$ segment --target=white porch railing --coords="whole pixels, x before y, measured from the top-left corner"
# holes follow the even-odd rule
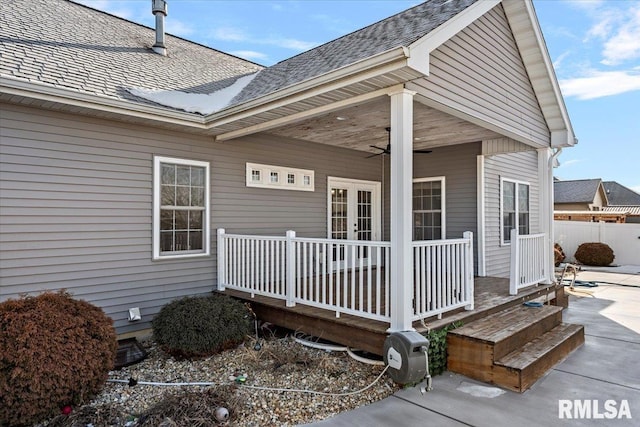
[[[298,303],[334,311],[337,317],[344,313],[375,320],[391,322],[390,281],[390,242],[308,238],[298,238],[292,230],[284,237],[259,236],[228,234],[222,229],[218,229],[218,289],[222,291],[226,288],[247,292],[252,296],[259,295],[285,300],[288,306],[294,306]],[[460,307],[473,308],[473,244],[472,233],[465,233],[464,239],[414,242],[414,303],[412,319],[416,320],[440,314]]]
[[[334,239],[295,238],[293,242],[294,253],[295,279],[294,302],[335,311],[338,318],[341,312],[375,320],[389,321],[390,317],[389,291],[390,287],[389,270],[381,267],[389,264],[390,242],[354,241]]]
[[[510,295],[517,295],[519,289],[542,282],[547,279],[546,266],[548,255],[547,239],[545,233],[528,235],[519,235],[516,229],[512,229],[510,237],[511,248],[510,279]]]
[[[461,307],[472,310],[474,306],[473,238],[471,232],[465,232],[463,239],[456,239],[429,241],[419,241],[413,242],[414,262],[414,307],[413,320],[441,314]]]

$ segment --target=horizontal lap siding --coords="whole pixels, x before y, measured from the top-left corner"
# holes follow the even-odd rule
[[[446,205],[446,239],[462,238],[465,231],[471,231],[475,234],[477,230],[477,157],[481,152],[481,142],[434,148],[430,154],[414,154],[413,174],[414,178],[425,178],[445,176]],[[389,240],[390,194],[388,156],[385,156],[386,163],[385,176],[385,239]]]
[[[209,293],[215,286],[215,229],[221,226],[232,232],[284,235],[287,229],[296,230],[300,236],[326,237],[326,175],[376,180],[380,170],[361,153],[309,143],[288,141],[266,136],[216,143],[210,138],[3,104],[0,150],[0,299],[14,298],[23,293],[66,288],[76,296],[101,306],[114,320],[119,334],[149,327],[151,318],[165,304],[176,297]],[[154,155],[170,156],[211,162],[211,194],[212,256],[182,260],[152,261],[152,168]],[[261,163],[315,170],[315,192],[307,192],[250,188],[245,187],[245,162]],[[128,307],[141,307],[144,321],[133,324],[127,322]]]
[[[487,276],[504,277],[509,277],[510,267],[510,246],[500,246],[500,205],[501,201],[500,188],[500,178],[506,178],[526,182],[530,184],[530,233],[538,233],[540,229],[539,212],[539,204],[540,196],[537,165],[538,165],[537,151],[525,152],[485,156],[485,242],[486,272]]]
[[[497,125],[506,131],[513,132],[531,144],[537,146],[547,146],[549,142],[549,132],[519,53],[502,7],[500,4],[430,54],[430,76],[417,82],[425,89],[428,97],[462,111],[470,112],[473,116]]]

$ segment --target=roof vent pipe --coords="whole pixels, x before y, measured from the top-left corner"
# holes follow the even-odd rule
[[[167,15],[167,2],[164,0],[152,0],[152,12],[155,16],[156,22],[156,34],[155,43],[152,47],[153,51],[161,55],[166,56],[167,52],[166,52],[164,28],[164,19]]]

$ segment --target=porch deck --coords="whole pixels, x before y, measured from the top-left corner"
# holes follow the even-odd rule
[[[223,293],[251,303],[253,310],[260,319],[284,327],[372,353],[381,355],[384,341],[387,336],[388,323],[347,314],[336,317],[335,311],[298,304],[293,307],[287,307],[285,300],[258,295],[252,297],[248,293],[227,288]],[[425,319],[424,324],[431,329],[438,329],[458,320],[467,323],[535,298],[546,297],[550,299],[555,297],[555,285],[535,285],[519,290],[517,295],[510,295],[509,279],[490,277],[474,277],[475,290],[473,311],[461,309],[444,314],[440,319],[436,316]],[[420,321],[415,321],[412,326],[420,333],[427,330]]]

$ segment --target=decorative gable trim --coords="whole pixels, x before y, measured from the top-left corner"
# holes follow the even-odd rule
[[[490,10],[501,2],[501,0],[482,0],[475,3],[456,15],[448,21],[410,45],[409,50],[408,66],[422,73],[427,77],[429,74],[429,54]]]

